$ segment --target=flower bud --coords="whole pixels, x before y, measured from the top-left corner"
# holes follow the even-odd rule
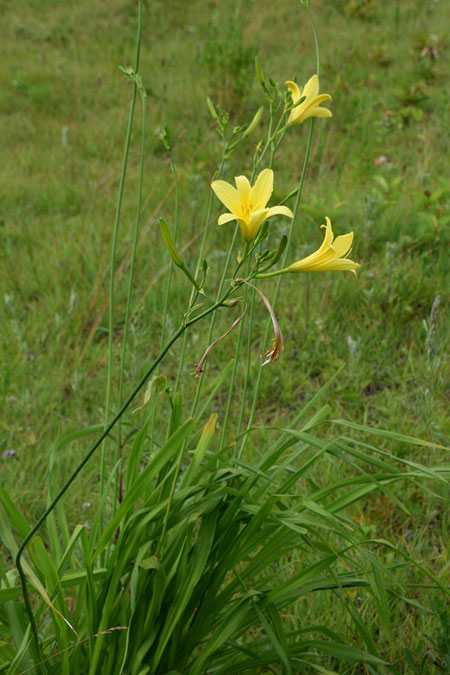
[[[260,107],[254,116],[251,122],[245,131],[243,135],[243,139],[244,138],[248,136],[252,133],[259,123],[261,119],[263,111],[263,107]]]

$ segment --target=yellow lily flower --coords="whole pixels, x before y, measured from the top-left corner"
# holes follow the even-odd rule
[[[334,270],[335,271],[344,270],[348,270],[356,274],[355,270],[361,265],[345,257],[350,251],[354,236],[353,232],[339,236],[335,240],[330,219],[326,216],[326,225],[321,225],[321,228],[325,228],[325,234],[323,242],[319,249],[315,252],[307,257],[296,262],[289,266],[285,271],[292,272],[308,272]]]
[[[301,123],[310,117],[331,117],[332,113],[328,109],[320,107],[320,103],[331,99],[331,95],[325,94],[319,95],[319,80],[317,74],[314,74],[305,85],[302,91],[295,82],[287,81],[286,84],[290,91],[294,104],[298,103],[301,97],[306,97],[304,101],[292,109],[288,120],[288,124]]]
[[[293,213],[287,206],[266,207],[273,190],[273,170],[265,169],[259,175],[253,187],[245,176],[239,176],[235,178],[236,188],[222,180],[213,181],[211,187],[221,202],[231,211],[221,215],[218,220],[219,225],[235,220],[237,221],[245,241],[249,242],[253,240],[263,222],[274,215],[284,215],[293,219]]]
[[[339,236],[335,240],[330,219],[326,216],[326,225],[320,226],[326,230],[323,242],[319,249],[310,255],[292,264],[288,267],[280,271],[264,274],[257,275],[258,278],[265,278],[281,274],[293,272],[305,273],[308,272],[337,271],[346,270],[351,271],[356,275],[355,270],[359,268],[359,264],[345,257],[350,251],[354,235],[353,232]]]

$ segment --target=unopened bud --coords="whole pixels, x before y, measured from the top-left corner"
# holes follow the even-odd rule
[[[119,70],[124,74],[130,77],[133,77],[135,73],[134,72],[134,71],[130,66],[126,67],[119,65]]]
[[[166,149],[169,151],[171,150],[171,145],[169,129],[166,123],[164,123],[160,131],[160,136],[163,143]]]
[[[211,97],[206,97],[206,100],[209,111],[213,119],[217,121],[219,120],[219,118],[215,109],[212,100],[209,98]]]
[[[255,245],[259,244],[267,238],[269,229],[269,222],[266,220],[262,225],[258,233],[255,241]]]
[[[245,137],[251,134],[260,122],[263,112],[263,107],[260,107],[254,116],[251,122],[245,131],[243,135],[243,137]]]
[[[255,58],[255,68],[257,76],[258,79],[262,87],[263,86],[264,88],[265,84],[264,77],[258,60],[259,59]]]
[[[283,235],[280,241],[280,243],[272,259],[272,263],[270,264],[276,264],[281,257],[286,247],[287,243],[287,236]]]
[[[271,104],[273,101],[273,97],[269,91],[267,86],[265,82],[261,67],[257,58],[255,58],[255,68],[258,80],[268,99]]]
[[[164,220],[160,217],[160,224],[161,234],[165,245],[173,261],[178,267],[183,268],[184,266],[183,262],[178,253],[176,249],[169,230],[167,225]]]

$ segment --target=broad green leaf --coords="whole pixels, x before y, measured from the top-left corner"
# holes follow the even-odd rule
[[[135,503],[142,494],[144,489],[148,488],[154,478],[169,461],[175,459],[181,450],[184,441],[191,433],[195,425],[194,420],[189,419],[176,430],[175,432],[155,454],[151,459],[148,465],[141,473],[127,493],[112,519],[101,535],[97,550],[95,555],[98,556],[101,551],[107,546],[121,522],[127,513],[134,508]]]
[[[203,460],[205,454],[215,434],[218,416],[215,412],[209,418],[203,429],[202,434],[193,455],[190,459],[181,481],[180,484],[180,488],[184,488],[189,486],[196,474]]]
[[[383,438],[404,444],[449,450],[449,448],[438,444],[402,434],[399,433],[381,429],[369,427],[367,426],[349,422],[341,419],[330,420],[331,423],[347,427]]]

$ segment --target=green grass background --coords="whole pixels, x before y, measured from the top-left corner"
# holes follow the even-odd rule
[[[257,419],[260,424],[283,422],[345,362],[345,368],[327,397],[337,416],[446,444],[446,386],[448,379],[444,351],[446,331],[449,190],[445,181],[448,119],[444,2],[361,0],[311,1],[321,46],[321,91],[331,93],[333,118],[316,122],[312,155],[290,260],[312,252],[322,240],[319,226],[325,215],[331,216],[336,234],[355,231],[352,258],[363,263],[358,276],[335,274],[284,277],[277,312],[287,347],[280,362],[264,369]],[[117,68],[133,64],[137,3],[121,0],[106,3],[17,0],[0,0],[0,136],[2,140],[0,175],[1,394],[0,430],[2,483],[32,521],[45,507],[49,452],[57,436],[103,420],[106,376],[108,288],[110,245],[131,88]],[[158,131],[165,121],[170,127],[180,179],[180,245],[192,267],[204,226],[208,227],[209,288],[213,294],[232,234],[232,224],[217,229],[218,202],[211,223],[204,223],[209,185],[220,152],[219,143],[205,103],[206,94],[230,112],[232,124],[247,123],[264,100],[252,66],[257,54],[265,74],[281,84],[296,75],[303,84],[315,70],[314,44],[306,12],[294,0],[258,1],[157,0],[145,3],[141,74],[148,93],[148,129],[143,211],[125,388],[127,392],[159,349],[165,275],[169,261],[159,237],[158,216],[174,223],[174,177]],[[443,510],[440,500],[411,491],[406,497],[413,516],[400,515],[393,504],[379,496],[368,500],[366,512],[355,515],[377,534],[398,541],[414,556],[439,570],[444,560]],[[140,116],[137,112],[119,238],[115,350],[119,355],[138,180]],[[274,204],[297,185],[306,145],[307,125],[291,128],[275,162]],[[95,459],[65,501],[75,523],[89,521],[96,501],[98,464]],[[188,341],[188,357],[181,381],[187,402],[194,396],[196,384],[190,374],[206,347],[207,325],[195,325]],[[226,163],[223,178],[250,173],[256,134]],[[425,631],[439,631],[431,616],[422,626],[406,615],[400,640],[420,652]],[[184,277],[175,275],[168,322],[175,328],[182,317],[190,290]],[[213,378],[233,355],[236,336],[231,335],[211,356],[208,371]],[[252,378],[255,382],[267,318],[261,305],[254,329]],[[86,449],[80,442],[56,459],[61,482]],[[171,383],[177,371],[177,348],[162,366]],[[265,437],[254,435],[246,450],[249,460],[259,454]],[[275,244],[286,229],[286,219],[273,220],[270,231]],[[213,403],[220,417],[226,398],[225,390]],[[438,294],[441,302],[431,329],[430,311]],[[426,452],[411,448],[411,457],[427,462]],[[329,464],[320,480],[330,472],[350,470]],[[216,333],[230,324],[230,315],[222,318]],[[275,285],[267,280],[261,286],[269,296]],[[234,414],[239,415],[240,399],[237,393]]]

